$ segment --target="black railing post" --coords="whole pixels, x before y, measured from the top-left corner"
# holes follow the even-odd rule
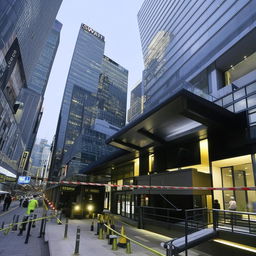
[[[37,238],[41,238],[43,233],[44,222],[44,218],[43,220],[42,218],[41,223],[39,237]]]
[[[233,233],[233,212],[231,212],[231,229]]]
[[[141,207],[143,206],[139,207],[139,216],[138,227],[139,229],[143,229],[143,207]]]
[[[77,229],[76,238],[75,248],[74,255],[78,255],[79,253],[80,238],[80,228],[78,225]]]
[[[42,233],[43,237],[45,234],[46,226],[47,220],[47,218],[45,218],[43,224],[43,228]],[[42,215],[45,217],[46,217],[46,214]]]
[[[68,226],[68,218],[66,218],[65,229],[64,234],[64,238],[67,238]]]
[[[32,217],[29,218],[28,228],[26,236],[25,243],[26,245],[28,243],[31,229],[32,223]]]
[[[186,210],[185,211],[185,256],[188,256],[187,246],[188,242],[187,239],[188,241],[188,236],[187,238],[188,234],[188,214]]]

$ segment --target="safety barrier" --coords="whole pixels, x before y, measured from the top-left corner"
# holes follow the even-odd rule
[[[46,219],[56,218],[59,222],[60,221],[57,217],[56,215],[49,215],[51,216],[47,216],[34,219],[30,219],[28,220],[15,223],[13,222],[8,224],[4,224],[3,222],[2,229],[1,227],[0,232],[2,232],[6,231],[7,235],[9,232],[13,227],[14,226],[20,226],[20,225],[34,222]],[[5,227],[6,226],[8,227]]]
[[[138,245],[147,250],[155,254],[155,255],[164,256],[165,256],[165,255],[156,250],[153,249],[136,241],[137,240],[134,240],[121,233],[120,233],[113,229],[109,226],[105,224],[103,225],[112,232],[112,233],[124,238],[128,241],[126,249],[127,249],[126,251],[129,255],[131,252],[130,244],[129,243],[131,242]],[[117,237],[118,236],[113,237],[114,240],[115,238],[115,243],[113,240],[113,244],[114,242],[115,244]],[[112,234],[111,236],[113,236]],[[112,247],[113,249],[113,246]]]
[[[66,184],[71,185],[100,186],[111,187],[130,188],[134,188],[141,189],[139,188],[146,189],[157,189],[176,190],[207,190],[212,191],[219,190],[224,191],[228,190],[237,191],[255,191],[256,187],[194,187],[174,186],[169,186],[143,185],[121,185],[113,184],[93,183],[88,182],[70,181],[59,181],[61,182],[48,181],[49,184]]]

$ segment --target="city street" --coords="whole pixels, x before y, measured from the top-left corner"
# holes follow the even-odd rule
[[[31,228],[31,235],[27,244],[24,243],[26,236],[26,231],[24,231],[22,236],[18,236],[18,231],[11,231],[6,235],[2,232],[0,232],[0,255],[3,256],[11,255],[16,256],[49,256],[48,245],[44,242],[43,238],[38,238],[40,231],[40,222],[37,222],[35,228]],[[24,214],[27,208],[19,207],[19,201],[15,201],[17,202],[12,202],[11,207],[10,205],[9,211],[5,212],[0,211],[0,224],[1,226],[3,221],[7,224],[12,223],[13,217],[15,215],[19,215],[19,221],[21,221]],[[42,209],[39,209],[35,212],[41,217]],[[0,207],[2,207],[1,203]]]
[[[122,256],[128,254],[139,256],[256,256],[256,27],[256,0],[106,0],[0,0],[0,256]],[[111,240],[107,241],[105,232],[111,231]]]

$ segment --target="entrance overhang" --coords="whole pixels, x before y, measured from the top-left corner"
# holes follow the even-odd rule
[[[227,110],[226,109],[215,104],[184,89],[183,89],[171,97],[155,108],[145,113],[139,118],[130,123],[106,141],[109,144],[116,147],[130,151],[139,151],[150,147],[164,144],[175,140],[182,137],[190,137],[194,136],[199,139],[203,139],[207,137],[207,133],[209,129],[217,129],[225,131],[237,129],[243,129],[247,126],[245,113],[236,114]]]

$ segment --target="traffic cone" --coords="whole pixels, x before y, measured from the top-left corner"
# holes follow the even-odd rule
[[[121,237],[120,235],[118,246],[124,248],[126,248],[127,244],[127,239],[123,236],[127,236],[125,234],[125,229],[123,225],[121,228]]]

